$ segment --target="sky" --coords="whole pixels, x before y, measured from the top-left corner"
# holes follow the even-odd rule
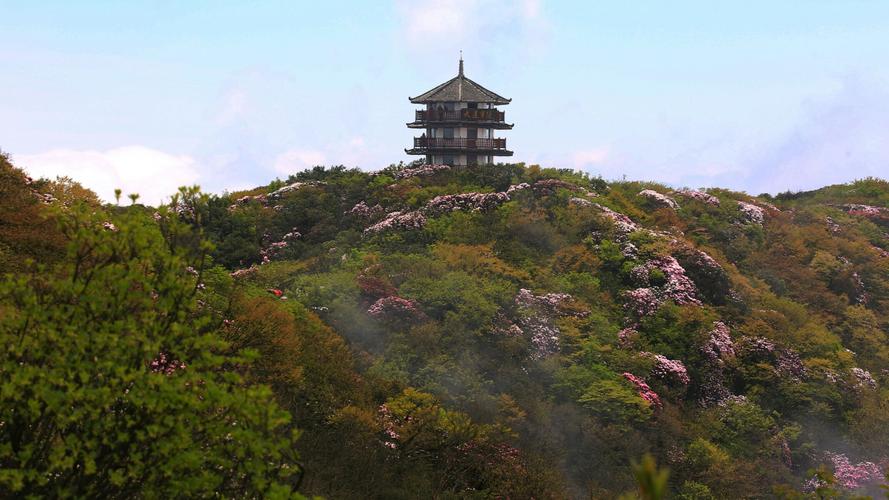
[[[658,181],[674,187],[725,187],[755,194],[812,189],[868,176],[889,177],[889,2],[856,0],[684,1],[411,0],[346,2],[260,1],[0,1],[0,147],[33,176],[69,175],[110,200],[115,187],[141,194],[143,202],[157,204],[182,185],[197,184],[216,194],[261,185],[314,165],[344,165],[370,171],[415,158],[403,153],[415,132],[405,127],[416,107],[407,100],[455,76],[462,49],[467,77],[514,101],[503,108],[514,129],[503,133],[516,161],[585,171],[609,179]]]

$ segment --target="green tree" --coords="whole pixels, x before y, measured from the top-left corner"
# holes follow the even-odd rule
[[[238,371],[254,357],[248,351],[234,356],[216,334],[200,301],[202,255],[172,242],[191,241],[189,225],[179,221],[181,214],[162,212],[167,239],[152,220],[136,209],[125,210],[116,218],[81,205],[60,216],[62,231],[70,242],[66,259],[58,265],[33,268],[29,274],[9,275],[0,280],[0,344],[4,348],[0,369],[0,497],[128,497],[294,497],[300,474],[293,448],[296,432],[288,425],[289,415],[277,408],[267,387],[247,385]]]
[[[625,495],[621,498],[628,499],[638,498],[642,500],[659,500],[665,498],[668,491],[668,485],[669,469],[658,467],[654,458],[651,454],[645,454],[639,463],[632,461],[631,466],[637,483],[638,491],[637,496]]]

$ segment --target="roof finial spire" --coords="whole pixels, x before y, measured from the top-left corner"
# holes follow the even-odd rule
[[[459,70],[458,75],[462,77],[464,73],[463,68],[463,63],[462,50],[460,50]]]

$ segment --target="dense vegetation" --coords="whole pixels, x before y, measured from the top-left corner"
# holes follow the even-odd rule
[[[0,402],[0,494],[144,496],[287,496],[299,492],[333,498],[615,498],[622,494],[689,499],[880,495],[889,450],[889,182],[871,179],[810,192],[759,198],[719,189],[674,191],[652,183],[610,183],[578,173],[516,164],[457,169],[438,166],[393,166],[378,173],[318,167],[248,192],[211,196],[183,189],[166,208],[103,206],[71,179],[29,181],[4,158],[0,170],[0,259],[9,273],[0,286],[0,334],[4,348]]]

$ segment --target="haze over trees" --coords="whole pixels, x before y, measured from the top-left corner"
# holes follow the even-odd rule
[[[246,192],[210,196],[187,188],[158,210],[127,201],[105,206],[72,179],[30,180],[5,157],[0,158],[0,337],[0,496],[293,497],[301,494],[340,498],[812,498],[880,496],[889,454],[889,183],[876,178],[772,198],[722,190],[674,190],[655,183],[603,181],[580,173],[515,164],[468,168],[398,165],[373,173],[321,166]]]

